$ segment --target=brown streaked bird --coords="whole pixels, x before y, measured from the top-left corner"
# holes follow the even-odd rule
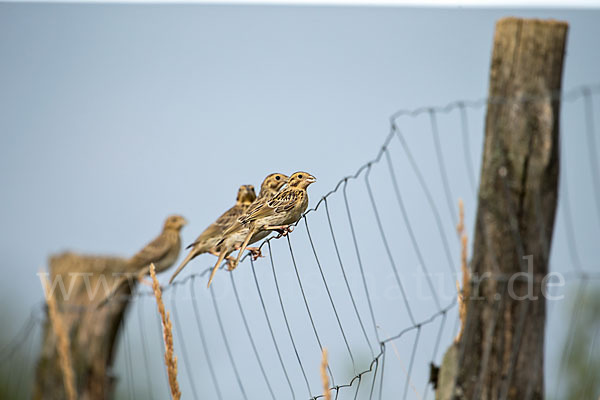
[[[192,244],[185,249],[190,249],[189,253],[179,266],[170,279],[168,283],[172,283],[175,278],[191,260],[201,254],[208,253],[218,256],[217,244],[221,239],[224,231],[236,221],[248,208],[256,198],[254,187],[251,185],[244,185],[239,188],[235,205],[226,211],[212,224],[205,229]]]
[[[248,227],[249,231],[240,249],[237,257],[232,266],[232,269],[236,267],[246,247],[257,233],[269,233],[274,230],[281,231],[281,235],[285,236],[291,229],[290,225],[296,223],[301,217],[308,207],[308,200],[307,187],[316,181],[315,177],[308,173],[300,171],[292,174],[286,187],[270,200],[250,207],[246,213],[238,219],[241,224]]]
[[[149,267],[152,262],[155,266],[156,272],[160,272],[164,271],[172,266],[178,258],[181,248],[180,230],[188,223],[183,216],[177,215],[171,215],[165,220],[161,234],[145,246],[127,261],[127,271],[133,271],[137,274],[137,279],[141,280],[143,276],[149,273]],[[100,304],[102,304],[112,297],[119,287],[131,277],[125,274],[117,280],[113,286],[112,290]]]
[[[177,215],[171,215],[166,219],[161,234],[128,260],[131,269],[138,270],[144,268],[148,268],[151,263],[154,263],[157,272],[162,272],[169,268],[174,264],[178,257],[181,249],[181,244],[180,231],[187,223],[184,217]]]
[[[230,263],[234,261],[228,257],[234,250],[239,249],[249,230],[237,220],[225,230],[221,239],[218,244],[220,253],[219,258],[214,266],[209,279],[207,287],[209,287],[216,272],[222,261],[227,258]],[[288,181],[288,177],[280,173],[274,173],[267,176],[262,183],[258,198],[252,203],[248,209],[255,207],[258,204],[269,200],[275,196]],[[256,248],[249,248],[253,253],[255,257],[260,256],[260,250]],[[267,236],[269,232],[264,235],[256,237],[253,243]]]

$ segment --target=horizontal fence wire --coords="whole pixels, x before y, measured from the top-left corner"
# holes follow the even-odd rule
[[[252,398],[249,382],[263,391],[263,397],[323,399],[322,387],[315,378],[319,366],[307,363],[331,345],[340,344],[340,353],[348,359],[351,376],[346,379],[339,378],[343,365],[330,363],[327,368],[332,398],[384,398],[391,386],[397,386],[396,397],[426,399],[431,388],[427,382],[416,388],[414,370],[429,370],[420,358],[434,366],[439,361],[443,343],[456,336],[460,324],[456,312],[457,297],[444,298],[434,284],[432,271],[439,267],[426,259],[433,251],[440,254],[447,283],[453,287],[458,275],[460,237],[450,238],[458,219],[448,160],[443,150],[439,116],[457,111],[460,134],[453,140],[462,142],[464,166],[472,196],[476,191],[475,164],[470,152],[472,140],[469,111],[492,104],[527,103],[551,100],[569,103],[581,100],[594,204],[600,228],[600,169],[594,121],[594,96],[600,93],[600,85],[589,85],[547,96],[526,96],[518,98],[495,98],[454,102],[442,107],[428,107],[398,111],[390,117],[390,129],[376,157],[359,167],[354,174],[344,177],[294,224],[304,229],[305,235],[295,232],[287,236],[282,245],[270,236],[258,246],[269,254],[262,261],[243,256],[242,262],[249,260],[248,280],[240,281],[234,270],[220,287],[231,291],[233,298],[223,298],[213,285],[206,295],[198,289],[210,272],[210,268],[189,275],[164,287],[174,324],[176,353],[180,362],[179,380],[189,390],[183,398],[201,398],[212,392],[214,398]],[[154,295],[151,291],[140,287],[130,296],[116,296],[108,302],[129,301],[133,304],[121,329],[122,357],[125,371],[124,391],[130,399],[140,397],[138,380],[146,389],[158,385],[153,364],[163,364],[162,332],[159,320],[148,322],[141,300]],[[412,284],[387,227],[390,216],[375,188],[384,181],[398,219],[395,226],[405,234],[410,252],[419,265],[415,269],[425,280],[431,310],[427,316],[419,315],[409,292]],[[560,205],[566,237],[566,247],[573,270],[563,274],[566,281],[581,283],[574,303],[582,306],[589,281],[600,280],[599,266],[584,267],[577,248],[577,231],[573,218],[568,179],[561,179]],[[40,332],[44,314],[36,308],[12,340],[0,348],[0,359],[6,367],[17,354],[32,355],[36,330]],[[420,239],[401,179],[408,170],[415,181],[422,201],[432,219],[432,235],[437,241]],[[376,283],[388,279],[400,296],[385,303],[406,315],[405,326],[388,334],[381,324],[386,319]],[[416,154],[410,145],[410,135],[428,133],[433,141],[431,162],[437,172],[435,184],[425,173]],[[527,305],[522,305],[515,330],[516,340],[510,352],[510,366],[498,398],[506,399],[515,372],[514,367],[527,318]],[[364,245],[361,229],[366,219],[373,227],[373,240],[383,249],[375,263],[389,273],[390,279],[373,274],[373,253]],[[475,399],[480,395],[491,349],[493,325],[486,331]],[[424,114],[429,120],[429,132],[412,132],[401,129],[403,118],[412,118]],[[518,245],[520,256],[526,256],[514,214],[511,210],[512,239]],[[16,390],[22,390],[27,379],[33,380],[32,369],[24,367],[17,378]],[[495,260],[494,278],[505,291],[511,277],[500,273]],[[568,338],[572,339],[580,314],[575,312],[570,315]],[[561,355],[561,365],[565,364],[574,343],[568,340]],[[89,311],[87,306],[63,306],[63,312]],[[491,319],[497,322],[503,311],[499,301]],[[141,350],[143,366],[134,361],[134,347]],[[364,203],[354,198],[353,190],[364,190]],[[327,329],[321,316],[327,310],[332,325]],[[559,374],[553,391],[560,394],[562,381]],[[400,356],[396,346],[401,343],[410,351]],[[161,398],[164,394],[149,390],[147,398]],[[322,292],[324,301],[313,299],[315,288]],[[190,313],[179,302],[183,298],[191,303]],[[459,349],[459,363],[467,350],[463,342]],[[597,329],[593,337],[591,352],[599,342]],[[368,354],[368,362],[360,362],[359,353]],[[398,174],[400,161],[409,169]],[[402,380],[393,369],[403,368]],[[253,372],[243,368],[249,363],[255,366]],[[190,291],[183,295],[178,289],[186,286]],[[307,259],[312,259],[312,270],[308,270]],[[567,166],[562,140],[563,164]],[[505,192],[508,196],[508,182],[504,179]],[[439,208],[438,201],[443,202],[444,213]],[[532,395],[534,387],[528,387],[527,394]],[[240,353],[242,339],[247,345]],[[442,195],[433,195],[438,187]],[[335,335],[335,344],[327,340]],[[484,233],[484,241],[490,246],[489,240]],[[291,266],[289,275],[283,267]]]

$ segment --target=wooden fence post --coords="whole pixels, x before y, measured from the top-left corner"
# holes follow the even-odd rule
[[[110,373],[117,334],[129,302],[129,296],[134,285],[123,285],[114,293],[114,298],[99,308],[95,307],[123,273],[135,271],[128,271],[126,259],[114,257],[85,256],[72,253],[65,253],[50,258],[50,282],[61,279],[67,293],[66,297],[58,284],[55,288],[54,293],[59,309],[59,316],[67,330],[70,342],[70,352],[75,380],[76,391],[80,400],[106,400],[114,397],[114,379]],[[42,347],[36,370],[36,379],[32,399],[37,400],[62,400],[67,398],[65,390],[56,347],[56,338],[48,320],[44,326]],[[135,278],[131,282],[135,284]]]
[[[470,296],[465,299],[467,310],[462,338],[448,350],[441,367],[437,399],[461,398],[473,399],[544,399],[544,345],[546,306],[542,291],[543,279],[547,274],[558,192],[559,158],[559,121],[561,80],[568,25],[560,21],[506,18],[497,22],[491,63],[489,98],[485,127],[485,136],[471,270]]]

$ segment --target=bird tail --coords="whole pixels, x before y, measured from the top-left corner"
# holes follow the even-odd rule
[[[193,248],[185,258],[171,277],[169,281],[169,285],[173,282],[175,278],[190,261],[197,255],[196,250],[195,252]]]
[[[237,267],[238,264],[250,240],[253,235],[255,230],[251,229],[248,233],[244,241],[232,266],[232,269]]]
[[[211,272],[211,274],[208,281],[207,288],[209,288],[212,281],[216,272],[218,269],[221,263],[227,255],[227,252],[224,248],[220,253],[217,261]]]

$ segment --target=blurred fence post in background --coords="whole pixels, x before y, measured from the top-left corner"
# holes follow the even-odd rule
[[[97,309],[95,305],[108,293],[107,287],[112,288],[115,281],[120,275],[126,272],[127,264],[125,259],[114,257],[83,256],[71,253],[65,253],[50,258],[50,283],[58,282],[54,288],[54,293],[63,323],[69,334],[71,355],[77,391],[81,400],[103,400],[113,398],[114,380],[110,373],[117,334],[126,309],[132,285],[122,285],[115,293],[115,298]],[[44,326],[42,347],[37,366],[33,400],[67,399],[56,346],[56,337],[48,320]],[[61,288],[60,279],[64,283],[65,293]]]
[[[500,399],[544,398],[544,337],[546,314],[546,301],[542,293],[543,280],[547,273],[558,196],[560,91],[568,25],[564,22],[509,18],[497,22],[490,71],[490,86],[485,128],[485,136],[472,260],[470,295],[466,300],[467,314],[462,338],[448,350],[441,368],[437,398]]]

